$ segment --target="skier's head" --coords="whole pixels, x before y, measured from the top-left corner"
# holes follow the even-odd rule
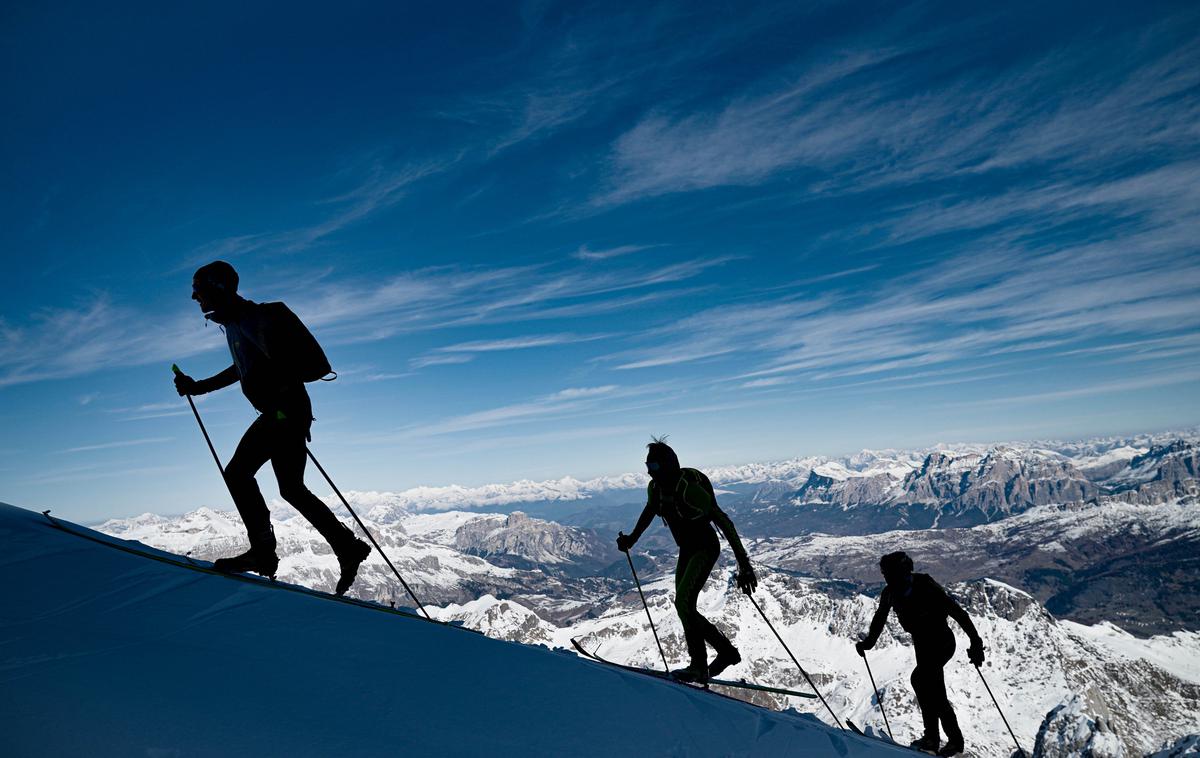
[[[914,565],[912,559],[902,550],[883,555],[879,562],[880,569],[888,585],[900,588],[907,586],[913,572]]]
[[[200,267],[193,275],[192,290],[192,299],[197,301],[205,315],[211,317],[214,312],[233,302],[236,296],[239,279],[235,269],[227,262],[218,260]]]
[[[646,467],[651,478],[657,481],[672,481],[678,477],[680,469],[679,460],[674,450],[666,444],[665,437],[652,437],[652,442],[647,445]]]

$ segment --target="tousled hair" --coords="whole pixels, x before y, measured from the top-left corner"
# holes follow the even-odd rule
[[[679,462],[676,452],[666,443],[667,435],[660,436],[651,436],[651,442],[647,444],[647,459],[657,461],[661,464],[665,464],[669,468],[680,468]]]

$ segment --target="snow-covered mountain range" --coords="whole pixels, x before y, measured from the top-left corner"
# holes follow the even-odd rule
[[[1099,725],[1092,732],[1109,737],[1119,751],[1095,755],[1142,755],[1200,727],[1200,633],[1187,631],[1141,641],[1111,625],[1088,626],[1057,620],[1028,594],[994,580],[979,580],[950,586],[972,616],[988,648],[989,662],[982,669],[1025,750],[1032,748],[1048,717],[1060,737],[1045,744],[1043,756],[1081,755],[1079,744],[1063,738],[1064,705]],[[769,571],[754,596],[836,713],[882,733],[885,727],[863,665],[852,645],[868,627],[876,601],[832,583]],[[547,622],[517,601],[487,597],[462,606],[450,606],[436,612],[442,620],[457,619],[499,638],[564,648],[573,638],[607,658],[660,669],[661,662],[636,591],[614,595],[601,615],[560,626]],[[806,691],[805,681],[748,600],[737,591],[730,567],[708,584],[700,599],[700,609],[737,643],[745,659],[725,676]],[[907,677],[913,665],[911,640],[893,620],[869,659],[894,733],[903,742],[919,737],[920,717]],[[959,634],[960,653],[947,668],[947,682],[974,756],[1008,755],[1013,745],[973,667],[965,661],[965,639]],[[668,577],[643,584],[669,663],[686,663],[682,632],[672,606],[673,585]],[[756,692],[755,701],[803,710],[831,722],[820,702]],[[1071,735],[1081,726],[1072,722]]]
[[[1200,729],[1200,503],[1197,477],[1200,435],[1191,433],[1069,442],[943,447],[916,451],[867,451],[837,459],[815,458],[707,469],[764,578],[759,600],[836,709],[883,729],[852,642],[865,629],[879,584],[876,560],[884,552],[905,548],[927,572],[953,587],[977,618],[991,653],[988,675],[1027,750],[1037,742],[1043,755],[1144,755]],[[503,639],[564,648],[574,636],[607,656],[654,666],[658,656],[624,560],[611,541],[617,529],[630,527],[644,501],[644,477],[624,477],[383,493],[346,493],[352,504],[423,602],[436,613]],[[103,523],[101,531],[205,560],[232,553],[245,544],[237,513],[203,508],[181,517],[146,516]],[[801,678],[750,605],[735,593],[726,567],[701,598],[716,623],[734,634],[747,660],[732,674],[803,689]],[[317,534],[281,502],[272,505],[281,554],[280,579],[330,590],[337,575],[337,562]],[[649,531],[635,556],[669,656],[682,662],[683,648],[670,600],[674,551],[664,530]],[[961,661],[951,676],[952,699],[971,712],[969,739],[977,755],[1001,755],[1009,740],[971,668]],[[894,730],[918,722],[907,677],[911,654],[901,633],[872,657]],[[380,556],[370,557],[351,593],[384,602],[411,605]],[[771,702],[818,713],[811,701],[787,703]]]

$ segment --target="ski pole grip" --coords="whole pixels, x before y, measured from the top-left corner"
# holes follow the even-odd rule
[[[171,367],[174,374],[179,375],[183,373],[179,367],[175,364],[173,363]]]

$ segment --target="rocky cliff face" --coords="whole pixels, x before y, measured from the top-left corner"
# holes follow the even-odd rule
[[[1193,441],[1181,439],[1168,444],[1153,447],[1145,453],[1131,459],[1128,465],[1111,476],[1105,483],[1115,499],[1127,502],[1153,503],[1175,498],[1197,498],[1200,494],[1200,445]]]
[[[610,545],[602,541],[594,534],[548,521],[532,519],[522,512],[517,511],[507,516],[483,516],[466,522],[456,530],[453,545],[459,551],[512,564],[519,561],[546,566],[562,566],[575,563],[593,564],[599,560],[612,559]]]
[[[1182,737],[1164,746],[1159,750],[1151,754],[1148,758],[1181,758],[1184,756],[1193,756],[1200,755],[1200,734],[1195,734]]]
[[[942,523],[948,526],[957,523],[979,523],[993,520],[1040,505],[1086,501],[1098,495],[1101,489],[1086,478],[1069,460],[1045,451],[997,447],[980,456],[974,455],[950,456],[943,454],[930,455],[919,470],[906,477],[902,491],[896,499],[903,502],[940,504],[943,515]]]
[[[1130,755],[1124,743],[1117,737],[1110,718],[1102,715],[1094,715],[1095,705],[1089,705],[1089,701],[1093,701],[1095,693],[1090,691],[1086,696],[1074,695],[1048,713],[1038,732],[1032,758],[1125,758]]]

